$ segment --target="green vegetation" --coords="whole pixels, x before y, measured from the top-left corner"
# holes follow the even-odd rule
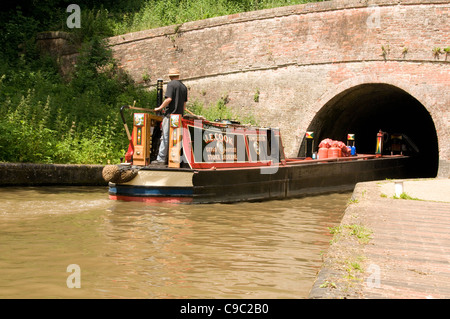
[[[336,289],[337,287],[336,283],[328,281],[329,280],[325,280],[319,287],[320,288],[332,288]]]
[[[342,292],[346,292],[356,283],[362,280],[361,276],[365,270],[366,259],[363,254],[362,246],[369,243],[372,238],[372,231],[365,226],[358,224],[343,224],[333,227],[329,227],[330,234],[332,234],[333,238],[331,242],[332,245],[339,245],[339,253],[335,254],[331,249],[331,257],[333,261],[331,266],[334,270],[338,270],[341,274],[340,276],[333,275],[332,280],[330,277],[322,283],[320,287],[321,288],[337,289]]]
[[[364,271],[363,267],[363,263],[365,259],[363,256],[354,256],[349,260],[345,260],[343,266],[345,270],[345,274],[344,279],[350,280],[350,282],[347,282],[347,285],[351,285],[354,281],[361,281],[360,275],[365,272]]]
[[[388,45],[386,46],[381,46],[382,53],[381,55],[383,56],[384,60],[386,60],[390,52],[390,46]]]
[[[347,205],[354,204],[360,203],[358,202],[360,201],[356,198],[352,198],[348,200]]]
[[[352,224],[354,225],[340,225],[335,227],[329,228],[330,232],[333,236],[332,243],[336,242],[344,236],[350,236],[356,238],[360,244],[367,244],[371,239],[372,231],[366,227],[362,225]]]
[[[111,20],[111,25],[113,30],[116,35],[170,25],[179,25],[187,22],[243,12],[258,10],[318,1],[306,0],[163,0],[165,1],[158,0],[136,1],[130,1],[127,11],[121,11],[113,10],[114,14]]]
[[[134,86],[127,76],[119,73],[115,65],[108,65],[112,59],[108,58],[97,66],[106,66],[102,71],[97,70],[91,59],[92,55],[86,55],[84,61],[82,55],[71,82],[67,83],[54,71],[50,68],[33,69],[28,65],[9,70],[3,70],[0,80],[0,155],[0,161],[38,162],[51,163],[106,163],[108,159],[115,161],[121,156],[126,145],[126,139],[123,133],[123,127],[118,119],[119,106],[134,100],[146,105],[154,99],[152,94]]]
[[[260,92],[259,88],[257,89],[256,90],[256,91],[254,95],[254,101],[258,103],[259,101],[260,96]]]
[[[127,139],[123,132],[123,125],[119,122],[118,111],[121,105],[130,104],[134,101],[139,105],[156,104],[156,94],[145,90],[134,83],[118,66],[105,42],[104,37],[110,34],[103,24],[107,19],[103,11],[87,10],[82,16],[84,27],[71,32],[71,41],[80,48],[76,66],[69,79],[62,77],[55,60],[49,56],[41,56],[34,41],[37,31],[48,26],[39,22],[35,12],[28,12],[28,18],[19,7],[9,12],[11,17],[1,14],[0,34],[7,43],[0,50],[0,161],[15,162],[60,163],[97,163],[118,162],[127,146]],[[50,7],[46,14],[51,17]]]
[[[88,0],[81,4],[81,28],[68,29],[65,22],[69,14],[65,11],[71,0],[50,0],[42,2],[27,0],[19,3],[5,3],[0,14],[0,115],[0,161],[13,162],[58,163],[100,163],[117,162],[124,154],[128,143],[118,116],[120,106],[136,102],[136,106],[147,107],[156,106],[156,91],[149,92],[132,81],[118,66],[104,40],[108,36],[168,25],[180,25],[184,22],[241,12],[309,2],[304,0],[145,0],[133,0],[120,2]],[[70,40],[79,48],[80,55],[70,77],[63,77],[59,72],[57,61],[51,57],[40,54],[35,41],[37,32],[55,30],[70,32]],[[212,106],[204,107],[198,103],[191,105],[192,111],[209,119],[222,118],[236,119],[246,123],[256,123],[252,117],[240,119],[226,107],[226,97]],[[142,78],[145,82],[152,81],[144,69]]]
[[[420,200],[420,199],[412,197],[406,193],[404,192],[402,192],[399,197],[398,197],[394,195],[393,198],[396,199],[400,199],[415,200]]]
[[[432,51],[433,51],[433,54],[435,58],[439,59],[440,54],[444,53],[443,52],[440,47],[434,47]]]
[[[228,97],[224,96],[214,104],[206,107],[198,101],[188,102],[187,106],[189,110],[195,114],[203,116],[206,120],[213,121],[223,119],[233,120],[241,122],[243,124],[257,125],[257,121],[255,119],[252,114],[246,114],[245,116],[241,116],[230,109],[226,105]]]

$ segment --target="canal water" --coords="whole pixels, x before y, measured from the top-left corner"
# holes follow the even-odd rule
[[[288,200],[250,203],[202,205],[155,205],[110,201],[105,187],[30,187],[26,188],[0,188],[0,298],[239,298],[307,298],[322,263],[322,254],[327,250],[331,237],[328,228],[339,224],[351,193],[340,193]]]

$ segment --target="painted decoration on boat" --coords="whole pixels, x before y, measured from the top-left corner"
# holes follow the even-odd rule
[[[244,135],[243,133],[234,132],[221,127],[197,127],[189,125],[188,128],[190,138],[192,142],[193,159],[193,163],[211,163],[216,162],[221,163],[225,162],[234,163],[242,163],[248,161],[248,156],[246,151]]]
[[[183,130],[183,145],[185,160],[192,168],[233,167],[237,165],[244,167],[249,166],[253,166],[268,165],[276,160],[278,163],[280,151],[279,146],[281,144],[272,141],[279,139],[279,131],[277,130],[248,127],[237,125],[225,125],[213,122],[199,121],[190,121],[182,120]]]

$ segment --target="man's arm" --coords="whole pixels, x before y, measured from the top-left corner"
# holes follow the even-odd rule
[[[167,97],[160,106],[154,109],[155,112],[156,110],[156,112],[161,110],[165,108],[168,104],[169,105],[172,100],[172,98],[168,97]]]

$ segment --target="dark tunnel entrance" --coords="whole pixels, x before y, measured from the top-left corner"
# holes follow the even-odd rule
[[[357,152],[361,154],[374,154],[376,146],[376,137],[379,130],[391,134],[398,133],[405,134],[416,145],[419,150],[411,177],[436,177],[438,168],[438,146],[436,130],[430,115],[424,106],[412,96],[398,87],[386,84],[363,84],[344,91],[326,103],[313,119],[307,131],[313,131],[316,151],[319,143],[326,138],[347,142],[347,133],[355,134]],[[299,152],[299,156],[304,153],[305,139]]]

